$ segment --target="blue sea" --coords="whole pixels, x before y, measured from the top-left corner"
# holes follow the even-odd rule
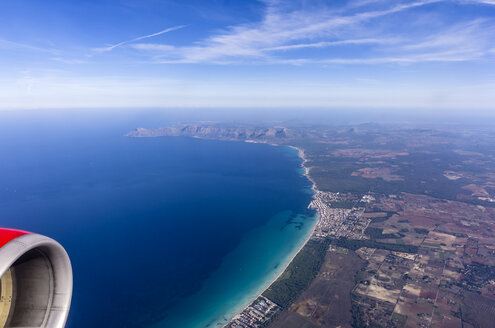
[[[315,221],[314,214],[306,209],[311,199],[310,183],[301,173],[301,160],[294,149],[267,145],[177,137],[145,138],[140,139],[125,137],[125,133],[137,127],[156,127],[173,123],[164,116],[143,115],[91,114],[56,112],[0,112],[0,226],[23,229],[47,235],[59,241],[66,249],[71,257],[74,274],[73,299],[67,327],[71,328],[88,327],[220,327],[267,286],[306,239]]]

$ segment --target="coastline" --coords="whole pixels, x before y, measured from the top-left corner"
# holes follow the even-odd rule
[[[222,326],[224,328],[228,327],[233,320],[240,317],[240,314],[250,306],[256,299],[260,298],[267,289],[276,281],[280,278],[288,267],[294,260],[295,258],[301,251],[312,237],[316,228],[318,222],[320,218],[318,213],[316,213],[316,219],[311,230],[308,234],[306,239],[301,244],[293,254],[284,266],[280,273],[273,279],[269,282],[267,287],[265,288],[258,294],[249,301],[248,305],[231,318],[229,322]],[[307,161],[304,150],[296,146],[289,145],[285,145],[269,144],[275,146],[285,146],[293,149],[298,152],[298,157],[302,159],[301,167],[306,171],[302,175],[308,179],[312,184],[311,189],[314,193],[312,197],[314,200],[314,196],[318,190],[315,181],[311,177],[309,173],[311,169],[305,165]],[[252,141],[244,141],[249,142],[257,143],[258,142]],[[308,208],[310,207],[312,202],[309,203]]]
[[[306,166],[307,160],[305,153],[303,149],[296,146],[287,146],[298,151],[298,155],[302,160],[301,167],[304,168],[305,172],[303,175],[312,183],[312,185],[311,189],[316,192],[317,190],[318,192],[316,183],[312,178],[309,173],[310,173],[310,167]]]

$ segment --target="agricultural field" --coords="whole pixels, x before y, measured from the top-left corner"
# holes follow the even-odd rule
[[[397,129],[372,125],[335,129],[312,129],[312,140],[295,141],[304,151],[310,176],[316,184],[315,204],[320,217],[315,237],[330,242],[324,262],[311,284],[282,312],[269,327],[440,327],[451,328],[492,327],[495,316],[495,134],[488,130]]]

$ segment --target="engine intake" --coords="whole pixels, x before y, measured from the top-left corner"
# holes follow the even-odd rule
[[[70,306],[72,291],[72,270],[70,260],[64,248],[53,239],[40,235],[18,230],[6,229],[0,229],[0,323],[0,327],[48,327],[61,328],[65,326]]]

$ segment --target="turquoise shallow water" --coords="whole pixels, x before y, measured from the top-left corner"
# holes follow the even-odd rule
[[[221,327],[247,305],[269,285],[283,270],[297,250],[303,245],[306,237],[311,231],[317,216],[309,216],[288,211],[284,211],[272,217],[265,224],[246,234],[235,249],[224,257],[220,267],[205,280],[201,289],[196,293],[183,302],[172,308],[173,315],[153,327],[182,327],[186,328],[201,327]]]
[[[225,322],[268,284],[306,237],[315,221],[307,207],[311,199],[309,180],[301,175],[300,160],[295,149],[258,144],[179,138],[134,139],[122,136],[137,126],[168,125],[149,116],[145,121],[118,121],[114,115],[104,116],[61,114],[53,115],[26,113],[1,113],[0,122],[0,226],[23,229],[44,234],[57,240],[68,250],[74,270],[74,293],[68,324],[68,328],[107,327],[214,327]]]

